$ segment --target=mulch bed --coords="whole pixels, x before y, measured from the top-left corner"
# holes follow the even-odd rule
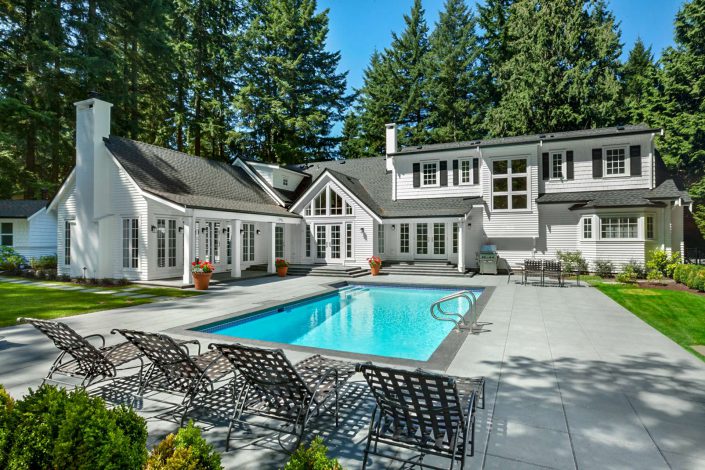
[[[677,291],[683,291],[692,293],[698,295],[705,296],[705,292],[701,292],[697,290],[690,288],[683,284],[677,283],[673,281],[661,283],[657,283],[646,281],[638,281],[637,283],[639,287],[646,288],[661,289]]]

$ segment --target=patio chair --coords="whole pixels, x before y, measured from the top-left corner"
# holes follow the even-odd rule
[[[557,279],[559,286],[563,286],[563,275],[562,262],[555,260],[544,260],[543,269],[544,267],[544,282],[546,277],[552,277]]]
[[[444,468],[423,461],[428,455],[450,459],[449,469],[458,463],[464,468],[466,456],[474,456],[476,400],[480,394],[481,405],[484,409],[484,378],[469,379],[452,377],[420,370],[412,371],[388,368],[366,363],[358,366],[368,384],[376,403],[371,420],[363,460],[363,469],[367,466],[368,457],[372,455],[422,467],[438,469]],[[399,447],[417,452],[416,456],[406,459],[390,449],[385,452],[378,449],[379,444],[392,447]]]
[[[528,279],[530,275],[539,275],[541,280],[541,286],[544,282],[544,277],[543,264],[542,260],[538,259],[527,259],[524,261],[523,282],[524,284],[528,283]]]
[[[327,410],[332,404],[336,428],[339,424],[338,403],[340,389],[355,372],[354,365],[346,362],[328,359],[317,354],[293,365],[281,349],[266,349],[238,344],[211,344],[208,348],[214,348],[227,358],[243,380],[244,384],[236,398],[236,409],[231,418],[226,441],[226,451],[229,450],[230,437],[235,423],[255,425],[269,430],[282,431],[282,429],[248,422],[244,419],[245,415],[259,416],[282,421],[292,426],[291,431],[284,431],[297,437],[293,449],[298,447],[311,417]]]
[[[66,385],[76,385],[54,379],[54,375],[62,375],[67,377],[82,378],[81,382],[78,386],[85,388],[108,379],[115,379],[119,371],[135,369],[139,366],[139,378],[141,382],[144,365],[142,352],[129,342],[124,342],[111,346],[105,347],[105,338],[99,334],[81,336],[70,327],[62,322],[21,317],[16,320],[20,323],[29,323],[49,338],[60,351],[58,356],[53,363],[42,383],[51,382]],[[99,339],[101,344],[97,347],[90,343],[89,339]],[[137,360],[139,365],[120,367]]]
[[[137,393],[137,397],[146,398],[146,391],[161,392],[174,395],[179,394],[183,395],[182,401],[171,412],[175,417],[181,413],[180,423],[182,427],[189,410],[196,400],[213,394],[232,381],[226,378],[232,371],[230,364],[215,350],[200,355],[200,343],[196,340],[179,342],[169,336],[163,334],[123,329],[114,329],[111,333],[119,333],[143,353],[150,360],[151,364]],[[198,344],[198,354],[190,355],[187,344]],[[165,400],[164,403],[174,404]],[[159,400],[149,397],[155,401]]]

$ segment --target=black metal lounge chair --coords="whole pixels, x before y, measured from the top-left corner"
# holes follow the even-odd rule
[[[54,379],[54,375],[62,375],[68,377],[81,378],[80,387],[87,387],[108,379],[115,379],[119,371],[135,369],[139,367],[139,376],[141,381],[144,364],[142,352],[129,342],[124,342],[111,346],[105,347],[105,338],[99,334],[94,334],[87,336],[82,336],[62,322],[21,317],[16,320],[20,323],[27,323],[32,325],[54,342],[55,346],[61,351],[41,384],[52,382],[65,385],[75,386],[75,384]],[[88,339],[97,339],[101,341],[101,346],[94,346]],[[139,365],[120,367],[137,360]]]
[[[119,333],[143,353],[150,360],[151,364],[137,393],[138,397],[146,398],[145,392],[150,391],[184,395],[181,404],[175,406],[171,413],[175,416],[181,414],[180,422],[182,426],[193,403],[200,397],[209,396],[231,381],[227,376],[233,371],[230,363],[214,350],[200,355],[200,343],[196,340],[180,342],[164,334],[122,329],[114,329],[111,333]],[[198,344],[198,353],[192,356],[189,352],[187,344]]]
[[[562,262],[555,260],[544,260],[543,264],[544,278],[544,283],[546,277],[552,277],[557,279],[559,286],[563,286],[563,271]]]
[[[530,275],[539,275],[541,280],[541,286],[544,282],[544,277],[543,264],[542,260],[538,259],[526,259],[524,262],[523,278],[524,284],[528,283],[528,279]]]
[[[449,469],[457,463],[464,469],[466,456],[474,456],[475,410],[477,397],[484,409],[484,378],[469,379],[452,377],[418,370],[412,371],[388,368],[366,363],[358,366],[368,384],[376,403],[370,425],[363,461],[363,470],[367,464],[368,456],[373,455],[427,468],[439,469],[444,468],[423,461],[427,455],[450,459]],[[379,444],[407,449],[420,453],[412,458],[405,459],[390,451],[377,450]]]
[[[231,418],[226,443],[226,451],[229,450],[230,437],[235,423],[255,425],[244,420],[245,415],[255,415],[282,421],[293,426],[290,433],[297,437],[293,448],[298,447],[310,418],[327,410],[332,404],[336,427],[339,421],[338,410],[339,390],[355,372],[355,366],[349,363],[325,358],[318,354],[292,365],[281,349],[272,350],[237,344],[211,344],[208,348],[213,348],[223,354],[237,371],[244,384],[236,398],[236,409]],[[260,427],[271,430],[283,431],[264,424],[255,424]]]

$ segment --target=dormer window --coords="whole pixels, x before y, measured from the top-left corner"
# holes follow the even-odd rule
[[[622,175],[626,175],[626,149],[622,147],[618,148],[610,148],[605,150],[605,175],[609,176]]]
[[[438,169],[438,164],[437,160],[432,162],[422,162],[422,186],[439,186]]]
[[[551,154],[551,179],[561,179],[564,177],[563,166],[564,160],[564,156],[562,152],[556,152]]]

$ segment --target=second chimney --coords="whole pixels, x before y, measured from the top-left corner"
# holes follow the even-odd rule
[[[390,123],[385,125],[386,129],[386,154],[388,155],[396,153],[398,151],[397,144],[397,127],[395,123]]]

